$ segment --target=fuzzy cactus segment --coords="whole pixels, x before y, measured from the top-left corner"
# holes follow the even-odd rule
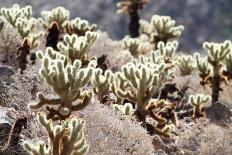
[[[165,16],[153,15],[151,21],[149,22],[145,20],[140,20],[141,33],[147,35],[150,40],[154,45],[155,47],[153,48],[157,48],[157,46],[158,42],[162,41],[165,43],[166,43],[171,40],[177,40],[181,35],[184,28],[182,25],[176,26],[176,22],[168,16]]]
[[[103,76],[103,70],[101,69],[95,69],[93,78],[92,79],[92,83],[94,91],[94,92],[97,96],[99,100],[99,101],[103,102],[104,97],[110,92],[112,86],[113,78],[113,73],[109,70],[107,70],[104,74]]]
[[[62,29],[63,27],[64,31],[71,35],[72,34],[77,34],[79,36],[85,36],[86,33],[90,31],[96,31],[97,27],[97,25],[95,24],[91,24],[86,20],[82,19],[78,17],[70,21],[65,21],[62,25]]]
[[[59,29],[61,30],[62,26],[62,25],[65,21],[69,20],[70,14],[69,10],[68,10],[63,7],[57,7],[49,11],[42,11],[41,14],[42,18],[39,20],[44,24],[42,25],[46,28],[49,28],[53,22],[57,23]]]
[[[181,76],[184,76],[191,75],[192,71],[196,68],[195,67],[193,63],[193,57],[190,55],[186,55],[188,56],[182,55],[184,56],[180,56],[177,61],[177,64],[180,71]]]
[[[50,112],[49,117],[53,118],[57,115],[62,119],[68,118],[72,111],[80,110],[87,106],[90,100],[92,95],[92,91],[83,90],[83,87],[87,85],[90,81],[93,73],[93,68],[91,62],[87,68],[81,68],[81,61],[77,60],[74,61],[73,65],[67,64],[66,66],[66,57],[58,52],[55,51],[51,48],[47,48],[47,52],[44,56],[42,52],[38,52],[38,56],[42,61],[42,68],[40,69],[40,73],[47,83],[51,86],[53,90],[59,97],[54,99],[47,99],[40,91],[38,94],[39,102],[30,105],[29,107],[32,109],[37,109],[46,106],[48,111]],[[51,106],[55,106],[56,105],[60,106],[58,110],[54,110]],[[73,104],[77,99],[82,100],[77,104]]]
[[[229,74],[222,70],[229,65],[228,60],[230,54],[232,49],[232,42],[227,40],[222,43],[206,42],[203,45],[203,46],[207,53],[207,58],[206,56],[207,61],[205,61],[201,59],[199,54],[195,54],[195,56],[197,60],[197,66],[200,72],[200,77],[202,78],[201,85],[210,84],[212,88],[212,103],[215,103],[219,98],[219,92],[222,91],[221,84],[222,81],[226,81],[225,80],[224,74],[227,78],[229,78]]]
[[[35,145],[27,141],[24,141],[23,145],[25,150],[30,154],[33,155],[84,155],[88,153],[89,147],[86,143],[86,140],[84,136],[84,131],[85,124],[84,120],[74,118],[67,120],[60,125],[53,125],[52,121],[47,120],[45,114],[41,113],[38,113],[38,115],[37,119],[47,132],[48,136],[48,141],[49,143],[47,147],[45,143],[46,142],[41,141],[36,144],[38,145]]]
[[[135,113],[137,113],[138,117],[141,117],[145,115],[144,113],[146,108],[146,105],[149,100],[153,96],[157,89],[159,81],[159,72],[162,72],[163,67],[164,69],[164,64],[156,65],[156,69],[152,69],[147,66],[142,64],[138,64],[128,63],[122,67],[122,71],[117,73],[116,74],[114,82],[113,90],[116,95],[120,98],[122,99],[126,99],[132,102],[136,103],[136,109]]]
[[[202,109],[202,105],[208,102],[211,98],[209,95],[199,94],[195,95],[190,95],[189,100],[189,104],[190,102],[193,107],[193,118],[203,117],[205,115]]]
[[[124,115],[133,115],[134,111],[133,107],[131,103],[127,103],[123,105],[115,104],[114,103],[112,107],[114,107],[112,108]]]
[[[82,59],[80,60],[86,59],[87,55],[87,53],[89,49],[94,43],[98,37],[98,33],[94,32],[87,32],[85,36],[80,36],[79,38],[76,34],[70,35],[65,35],[64,38],[64,42],[59,42],[57,46],[61,53],[65,55],[66,56],[69,63],[73,63],[76,59]]]

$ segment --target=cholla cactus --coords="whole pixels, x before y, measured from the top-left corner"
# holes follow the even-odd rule
[[[87,56],[87,52],[89,49],[93,44],[96,40],[98,36],[99,35],[95,32],[87,32],[85,36],[78,37],[76,34],[71,35],[65,35],[64,38],[64,42],[59,42],[57,46],[61,53],[65,55],[67,57],[68,61],[72,63],[77,59],[85,60]]]
[[[188,56],[182,55],[184,56],[180,56],[177,61],[177,64],[180,71],[181,76],[183,76],[190,75],[194,69],[195,68],[193,62],[193,57],[190,55],[186,55]]]
[[[144,20],[140,20],[141,29],[141,33],[146,34],[150,39],[151,43],[153,43],[155,47],[153,48],[157,48],[157,45],[159,41],[164,41],[162,42],[167,43],[167,41],[174,40],[179,38],[184,28],[182,25],[178,26],[175,26],[175,21],[170,18],[172,17],[166,16],[153,15],[153,16],[150,23]]]
[[[46,29],[50,28],[51,24],[55,22],[56,23],[57,23],[59,30],[63,31],[62,30],[62,24],[67,21],[69,20],[70,13],[69,10],[68,10],[63,7],[57,7],[49,11],[42,11],[41,14],[42,18],[39,20],[41,20],[43,24]]]
[[[138,10],[140,10],[144,8],[144,5],[148,3],[148,0],[121,0],[121,2],[118,2],[117,5],[117,7],[120,9],[116,12],[120,14],[121,13],[128,14],[130,15],[129,32],[131,37],[134,38],[139,36],[139,19],[140,19],[138,14]]]
[[[204,48],[207,52],[208,56],[207,57],[207,61],[209,62],[203,62],[203,61],[199,59],[199,56],[200,55],[196,54],[197,61],[197,65],[200,72],[200,75],[205,81],[206,77],[210,80],[207,81],[208,84],[209,82],[212,86],[212,103],[218,101],[219,95],[219,91],[223,89],[220,88],[221,83],[224,79],[224,77],[222,75],[223,70],[222,70],[224,66],[226,58],[229,54],[231,51],[231,49],[232,45],[230,41],[226,41],[223,43],[213,43],[205,42],[203,45]],[[207,66],[209,65],[212,67],[211,68]],[[212,72],[212,75],[210,75],[210,72]]]
[[[82,20],[82,19],[78,17],[70,21],[65,21],[62,25],[63,28],[65,32],[66,32],[71,35],[72,34],[77,34],[79,36],[85,36],[86,32],[91,31],[96,31],[97,26],[96,24],[92,24],[92,25],[86,20]]]
[[[189,99],[189,103],[191,103],[193,107],[193,118],[196,118],[205,116],[205,114],[202,109],[202,105],[208,102],[211,98],[209,95],[199,94],[195,95],[190,95]]]
[[[132,56],[137,57],[142,54],[141,44],[141,40],[137,38],[126,38],[122,41],[122,45],[125,50],[129,52]]]
[[[36,20],[32,17],[32,8],[31,6],[27,6],[20,8],[21,7],[17,4],[15,4],[11,7],[13,8],[2,8],[1,11],[1,17],[3,20],[4,21],[8,23],[17,29],[20,34],[23,38],[28,36],[28,35],[32,29],[36,24]]]
[[[39,113],[37,117],[38,120],[47,132],[49,138],[48,139],[49,143],[46,147],[46,143],[42,141],[38,142],[37,145],[32,144],[28,141],[24,141],[23,145],[25,150],[30,154],[33,155],[84,155],[88,153],[89,147],[86,143],[86,140],[84,136],[84,131],[85,124],[84,120],[74,118],[67,120],[60,125],[53,126],[52,121],[47,120],[45,115],[41,113]]]
[[[134,111],[133,107],[131,103],[125,103],[124,105],[114,104],[112,105],[113,109],[114,109],[119,112],[125,115],[133,115]]]
[[[160,55],[162,55],[165,63],[172,63],[172,61],[175,55],[175,53],[177,50],[178,46],[178,42],[176,41],[171,42],[167,42],[165,45],[165,43],[161,41],[161,43],[160,41],[157,45],[157,51],[155,52],[160,52]]]
[[[117,72],[115,78],[114,82],[113,91],[118,97],[122,99],[126,99],[132,102],[136,103],[136,107],[135,114],[138,118],[139,120],[144,122],[147,114],[146,105],[156,91],[158,83],[159,83],[159,74],[164,68],[164,64],[157,65],[155,70],[153,67],[152,69],[142,64],[138,64],[128,63],[122,67],[122,72]]]
[[[5,22],[12,26],[16,29],[23,39],[27,39],[29,41],[31,49],[38,45],[38,41],[37,40],[42,36],[42,32],[41,32],[34,34],[32,33],[33,29],[36,25],[37,24],[37,20],[33,17],[32,16],[32,7],[30,6],[21,7],[17,4],[15,4],[10,8],[2,8],[1,11],[1,19]]]
[[[63,120],[69,117],[73,111],[77,111],[82,109],[86,107],[91,99],[92,93],[91,91],[84,91],[83,87],[89,83],[91,79],[93,72],[93,63],[90,63],[87,68],[81,68],[81,61],[75,60],[72,65],[67,64],[66,57],[62,54],[53,50],[52,48],[47,48],[45,56],[41,51],[36,54],[42,61],[42,67],[40,70],[41,75],[52,88],[55,93],[60,96],[58,98],[54,98],[48,99],[40,92],[37,94],[39,101],[33,104],[28,105],[32,109],[39,109],[45,105],[49,113],[48,115],[48,119],[50,118],[54,120],[58,119]],[[55,106],[58,106],[58,109],[54,109]],[[79,102],[78,104],[74,102]],[[80,99],[77,101],[75,100]]]
[[[200,84],[204,86],[205,84],[209,84],[211,79],[210,79],[212,75],[212,66],[210,66],[210,64],[208,62],[207,57],[203,58],[201,58],[199,53],[195,53],[194,56],[196,59],[196,61],[197,67],[200,73],[199,74],[199,75],[201,78]]]
[[[103,70],[101,69],[96,69],[94,73],[94,75],[92,79],[92,83],[94,90],[94,92],[97,96],[100,102],[103,102],[104,97],[108,94],[111,88],[111,87],[113,80],[113,75],[111,71],[109,70],[107,70],[104,74],[103,76]]]
[[[43,32],[40,32],[32,34],[27,37],[28,41],[30,44],[30,48],[32,49],[38,46],[40,42],[37,40],[41,37],[45,35],[44,34]]]
[[[227,56],[225,59],[225,65],[223,69],[223,73],[224,77],[225,77],[230,80],[232,79],[232,50]]]

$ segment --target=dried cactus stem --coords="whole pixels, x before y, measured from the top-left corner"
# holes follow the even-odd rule
[[[30,53],[30,46],[27,39],[25,39],[21,47],[18,48],[17,54],[17,58],[19,66],[20,70],[21,69],[20,73],[23,74],[23,72],[26,68],[28,62],[27,59],[27,55],[31,54]]]
[[[46,40],[46,47],[51,47],[55,50],[59,50],[57,48],[57,43],[58,45],[60,31],[58,27],[58,24],[55,22],[54,21],[51,25],[51,26],[48,30],[48,34]]]
[[[21,131],[22,133],[22,130],[23,126],[26,130],[27,126],[27,117],[23,115],[21,115],[17,117],[15,121],[13,126],[12,127],[9,135],[8,140],[6,144],[3,148],[0,148],[0,154],[1,154],[10,149],[19,145],[20,137]]]
[[[201,105],[196,105],[194,108],[192,117],[195,119],[196,118],[204,117],[205,115],[205,113],[204,113]]]
[[[130,10],[129,14],[130,18],[129,29],[129,33],[132,38],[135,38],[139,36],[139,30],[140,26],[139,21],[140,20],[138,12],[139,7],[138,4],[135,4],[131,10]]]
[[[220,85],[221,82],[220,81],[221,77],[220,79],[220,75],[217,74],[213,76],[212,81],[212,104],[218,101],[219,97]]]

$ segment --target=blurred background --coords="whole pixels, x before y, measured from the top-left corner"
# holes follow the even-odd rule
[[[188,52],[197,50],[201,49],[202,43],[205,41],[222,41],[228,39],[232,39],[232,0],[150,0],[149,4],[148,4],[144,10],[140,12],[140,17],[146,19],[150,19],[154,14],[165,15],[171,16],[177,22],[177,26],[181,24],[185,26],[185,29],[181,38],[180,43],[182,51]],[[0,7],[9,7],[16,3],[23,5],[33,5],[33,13],[35,17],[40,16],[40,12],[43,10],[49,10],[57,6],[62,6],[70,10],[71,18],[78,16],[85,19],[89,20],[90,22],[98,24],[101,30],[108,32],[109,36],[113,39],[121,39],[127,33],[128,17],[127,15],[120,15],[116,14],[116,4],[118,0],[0,0]]]

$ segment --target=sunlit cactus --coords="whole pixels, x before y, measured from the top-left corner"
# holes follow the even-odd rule
[[[31,155],[80,155],[84,155],[88,153],[89,147],[86,142],[85,135],[84,136],[85,121],[81,119],[72,118],[65,121],[60,125],[53,125],[52,121],[46,119],[46,115],[42,113],[38,113],[37,119],[46,131],[48,136],[48,140],[47,142],[39,141],[36,145],[28,141],[24,141],[23,144],[25,150]]]
[[[15,28],[23,39],[28,39],[29,43],[31,44],[30,47],[31,49],[37,46],[38,44],[38,39],[42,36],[42,32],[40,32],[34,33],[33,31],[36,25],[37,25],[37,21],[32,15],[32,7],[28,5],[24,7],[20,7],[18,4],[14,4],[11,8],[2,8],[1,11],[1,18],[2,20]],[[36,41],[36,45],[35,43]],[[36,36],[38,37],[35,37]]]
[[[94,92],[97,96],[100,102],[103,103],[104,96],[105,98],[107,94],[108,95],[111,89],[111,87],[113,80],[113,73],[109,70],[107,70],[103,75],[103,70],[99,68],[97,69],[95,69],[94,74],[92,79],[92,83]]]
[[[169,17],[170,16],[165,16],[153,15],[152,20],[151,18],[150,24],[148,21],[144,20],[140,20],[141,29],[141,33],[147,35],[150,41],[154,46],[155,50],[157,47],[158,42],[162,41],[165,43],[172,40],[177,40],[180,36],[181,35],[184,28],[182,25],[176,26],[176,22]]]
[[[148,3],[148,0],[121,0],[121,1],[117,3],[117,7],[120,9],[116,12],[120,14],[122,13],[125,14],[129,14],[130,17],[129,30],[130,37],[134,38],[139,36],[139,26],[140,28],[139,21],[139,17],[138,10],[140,10],[144,8],[144,5]]]
[[[71,63],[72,63],[77,59],[81,60],[85,60],[87,57],[87,53],[89,49],[94,43],[98,37],[98,33],[96,32],[88,32],[84,35],[86,36],[82,36],[78,37],[76,34],[70,35],[65,35],[64,38],[64,42],[59,42],[57,46],[60,52],[66,56],[68,61]]]
[[[133,115],[134,111],[134,109],[131,103],[125,103],[124,105],[114,104],[112,105],[113,109],[114,109],[120,113],[124,115]]]
[[[193,107],[193,118],[195,118],[204,117],[205,115],[205,114],[202,109],[202,105],[207,103],[211,98],[209,95],[199,94],[195,95],[190,95],[189,100],[189,104],[190,102]]]
[[[78,17],[70,21],[66,21],[62,24],[62,28],[63,28],[65,32],[71,35],[72,34],[77,34],[79,36],[85,36],[86,32],[91,31],[96,31],[97,27],[97,25],[95,24],[91,24],[86,20],[81,19],[81,18]]]
[[[136,103],[136,107],[135,114],[138,118],[138,120],[144,122],[147,114],[146,105],[158,88],[157,87],[159,83],[159,73],[164,69],[164,65],[162,64],[156,66],[156,69],[152,69],[142,64],[138,64],[128,63],[122,67],[122,71],[116,73],[114,82],[113,83],[113,91],[119,98],[128,100],[131,102]]]
[[[28,106],[32,109],[38,109],[45,106],[48,112],[48,119],[58,120],[63,120],[69,117],[73,111],[77,111],[82,109],[86,107],[89,103],[92,95],[92,91],[83,89],[90,81],[93,74],[93,68],[91,62],[87,68],[81,68],[81,61],[75,60],[72,65],[66,63],[66,57],[58,52],[54,51],[52,48],[48,48],[45,55],[40,51],[37,55],[42,61],[42,66],[40,70],[40,74],[51,87],[54,92],[60,97],[56,98],[47,98],[44,94],[40,92],[37,94],[39,101]],[[54,109],[57,105],[59,109]]]
[[[225,68],[225,62],[231,51],[232,47],[232,45],[230,41],[226,41],[222,43],[216,43],[210,42],[212,43],[206,42],[203,45],[203,46],[207,53],[207,61],[203,60],[201,60],[199,54],[195,54],[195,56],[197,60],[197,66],[200,72],[200,76],[202,79],[201,85],[207,84],[210,84],[212,88],[212,103],[215,103],[219,98],[219,92],[223,89],[220,87],[222,81],[225,81],[225,78],[223,76],[223,68]]]
[[[182,76],[191,75],[191,74],[193,71],[195,67],[193,63],[193,57],[190,55],[186,55],[188,56],[182,55],[184,56],[180,56],[177,61],[177,64],[180,71],[180,75]]]
[[[137,38],[126,38],[122,41],[122,45],[123,49],[130,53],[132,56],[137,57],[142,54],[141,44],[141,40]]]
[[[42,11],[41,14],[42,18],[40,20],[43,24],[43,25],[46,29],[50,28],[52,23],[57,23],[59,31],[60,30],[62,30],[62,25],[65,21],[69,20],[70,14],[69,10],[68,10],[63,7],[57,7],[49,11]]]

